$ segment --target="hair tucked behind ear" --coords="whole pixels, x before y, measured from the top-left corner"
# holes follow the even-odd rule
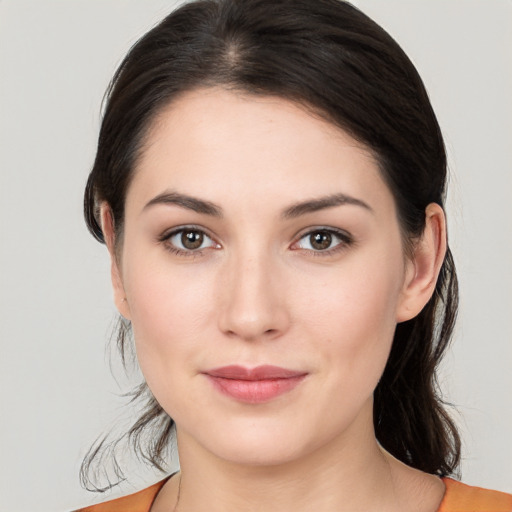
[[[449,342],[456,318],[458,287],[452,255],[448,252],[445,259],[433,298],[415,319],[398,324],[390,356],[383,375],[375,391],[374,412],[374,421],[377,438],[383,447],[400,460],[421,470],[443,476],[451,474],[458,466],[460,455],[460,440],[454,423],[445,409],[436,378],[436,370]],[[431,339],[431,343],[425,343],[425,339]]]
[[[396,42],[380,27],[350,4],[337,0],[202,0],[183,5],[144,36],[130,51],[116,73],[110,86],[94,164],[85,190],[85,216],[89,229],[98,240],[103,241],[97,207],[105,200],[110,206],[114,220],[117,244],[122,244],[125,197],[144,145],[145,134],[160,111],[183,92],[201,87],[218,86],[254,94],[277,96],[299,103],[344,130],[371,150],[394,197],[405,242],[420,237],[425,226],[425,209],[429,203],[444,204],[446,177],[446,154],[440,130],[423,84],[415,68]],[[447,412],[437,385],[436,370],[449,342],[457,310],[457,281],[452,257],[448,249],[433,297],[418,317],[398,325],[388,363],[375,393],[374,419],[377,438],[384,448],[405,463],[430,473],[446,475],[456,471],[460,455],[460,440],[456,429]],[[142,459],[159,468],[164,468],[164,454],[174,424],[143,385],[135,391],[134,398],[147,400],[146,408],[125,436]],[[82,467],[83,481],[88,482],[88,472],[99,459],[101,451],[93,448]],[[119,346],[123,354],[128,337],[125,325],[119,332]],[[124,477],[116,464],[117,479]]]

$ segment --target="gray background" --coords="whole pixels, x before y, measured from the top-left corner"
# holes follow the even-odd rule
[[[117,63],[137,38],[179,2],[167,0],[0,0],[0,408],[0,508],[10,512],[69,510],[97,499],[78,487],[78,466],[89,444],[122,413],[121,387],[111,378],[104,347],[115,311],[111,298],[106,250],[88,235],[81,214],[83,188],[94,154],[102,95]],[[512,2],[508,0],[361,0],[355,3],[390,31],[414,61],[424,79],[445,134],[452,174],[449,202],[450,237],[460,275],[462,295],[461,314],[454,347],[447,358],[440,378],[448,400],[458,405],[457,420],[465,437],[462,471],[465,482],[512,492],[512,270]],[[135,471],[134,486],[158,479],[154,474]],[[115,493],[134,491],[134,487],[125,485]]]

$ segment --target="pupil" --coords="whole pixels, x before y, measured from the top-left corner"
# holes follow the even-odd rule
[[[331,244],[332,240],[332,234],[325,232],[318,232],[310,236],[311,246],[316,249],[323,250],[329,248]]]
[[[199,248],[202,245],[204,236],[203,234],[197,231],[182,232],[181,241],[184,247],[191,250]]]

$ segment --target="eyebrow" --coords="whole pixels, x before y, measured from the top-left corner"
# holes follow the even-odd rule
[[[176,205],[195,212],[220,218],[223,216],[222,209],[218,206],[211,202],[176,192],[165,192],[158,195],[152,199],[144,206],[143,211],[155,205]]]
[[[345,194],[339,193],[296,203],[285,209],[282,214],[282,218],[287,219],[295,218],[306,214],[311,213],[325,209],[345,205],[353,205],[361,207],[373,213],[374,211],[368,204],[361,200]],[[158,195],[152,199],[144,206],[143,211],[155,205],[175,205],[199,213],[219,218],[223,218],[223,211],[221,207],[211,202],[177,192],[165,192]]]
[[[286,219],[295,218],[310,213],[329,208],[345,205],[353,205],[361,207],[373,213],[375,211],[366,203],[359,199],[340,193],[301,202],[299,202],[285,209],[282,215],[282,217]]]

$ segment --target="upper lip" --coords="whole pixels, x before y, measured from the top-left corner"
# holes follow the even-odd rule
[[[210,376],[236,380],[244,380],[251,381],[273,379],[283,379],[297,377],[306,375],[307,372],[293,370],[271,365],[264,365],[253,368],[248,368],[237,365],[230,365],[207,370],[204,373]]]

